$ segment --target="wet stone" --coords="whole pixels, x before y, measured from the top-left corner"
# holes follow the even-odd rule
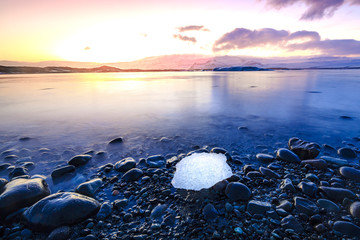
[[[345,199],[344,198],[354,199],[355,198],[355,194],[351,191],[347,189],[343,188],[338,188],[321,186],[320,185],[319,190],[320,190],[325,193],[325,194],[329,199],[334,201],[337,202],[341,202]]]
[[[129,157],[124,159],[123,159],[115,163],[114,168],[116,170],[120,172],[126,172],[131,169],[136,167],[136,162],[133,158]]]
[[[10,179],[20,176],[27,175],[29,174],[27,170],[28,169],[26,169],[23,167],[17,167],[15,168],[10,172],[9,177]]]
[[[281,189],[286,190],[292,192],[296,192],[295,188],[290,178],[286,178],[281,182],[280,187]]]
[[[311,216],[316,214],[320,211],[319,210],[316,204],[309,200],[301,197],[295,197],[294,199],[295,207],[297,211],[297,212],[306,214],[307,215]]]
[[[338,205],[331,201],[327,199],[319,199],[318,198],[317,203],[319,207],[319,208],[327,210],[325,211],[328,212],[334,212],[336,213],[340,211],[340,207],[339,209]]]
[[[10,163],[3,163],[1,164],[0,165],[0,172],[5,170],[9,168],[11,165]]]
[[[166,159],[161,155],[153,155],[155,156],[151,156],[146,159],[146,164],[149,166],[147,167],[154,168],[160,168],[164,167],[166,163]]]
[[[225,192],[226,196],[231,200],[234,201],[238,201],[240,200],[245,201],[250,199],[251,194],[251,190],[245,185],[241,183],[237,182],[230,182],[227,186]]]
[[[265,176],[269,177],[270,178],[280,179],[282,177],[279,174],[270,169],[262,167],[259,168],[259,169],[261,173]]]
[[[302,226],[297,220],[294,216],[290,215],[281,220],[281,226],[285,229],[291,229],[298,233],[302,233],[304,230]]]
[[[348,161],[343,159],[331,157],[329,156],[321,156],[321,159],[325,160],[326,162],[330,164],[334,164],[339,166],[343,166],[348,165]]]
[[[333,229],[336,231],[341,233],[342,234],[352,238],[354,237],[358,238],[360,235],[360,227],[350,222],[342,221],[336,221],[334,224]]]
[[[162,217],[166,210],[167,210],[168,206],[167,204],[160,204],[156,206],[151,212],[150,217],[154,219],[158,219],[158,218]]]
[[[62,226],[53,230],[49,235],[47,239],[48,240],[65,240],[69,239],[71,232],[71,231],[70,227],[66,226]]]
[[[288,212],[290,212],[291,211],[293,207],[292,203],[287,200],[282,200],[284,201],[281,201],[279,205],[276,207],[279,208],[283,209]]]
[[[208,203],[203,209],[202,213],[203,213],[205,220],[210,221],[212,221],[217,218],[218,214],[219,214],[218,212],[212,204]]]
[[[320,145],[316,144],[317,143],[312,143],[301,140],[298,138],[290,138],[288,142],[288,146],[291,151],[298,155],[301,160],[312,159],[313,159],[319,155],[321,149]]]
[[[72,158],[68,163],[70,165],[74,165],[72,166],[78,167],[86,164],[92,157],[93,156],[89,155],[83,154],[85,155],[78,155]]]
[[[359,202],[355,202],[350,205],[350,214],[355,218],[360,218],[360,202],[358,201]]]
[[[248,212],[253,215],[256,214],[260,214],[265,215],[266,211],[270,210],[271,208],[271,203],[267,202],[264,202],[252,200],[248,202],[247,209]]]
[[[143,175],[143,171],[142,170],[137,168],[134,168],[128,171],[122,176],[122,180],[127,181],[136,181],[140,179]]]
[[[118,137],[118,138],[113,139],[108,143],[111,145],[119,144],[123,142],[123,138],[122,137]]]
[[[356,152],[352,149],[347,147],[339,148],[337,152],[339,156],[344,158],[353,159],[357,157],[357,156]]]
[[[8,182],[6,179],[2,178],[0,178],[0,193],[1,193],[3,188]]]
[[[360,170],[350,167],[341,167],[339,170],[340,174],[345,178],[347,179],[354,180],[356,182],[360,183]]]
[[[299,157],[296,154],[289,150],[284,148],[280,148],[277,152],[277,158],[283,161],[291,163],[300,163],[301,161]]]
[[[309,160],[305,160],[301,161],[301,165],[306,165],[308,164],[316,168],[321,169],[327,169],[327,164],[325,160],[319,159],[311,159]]]
[[[317,187],[315,183],[311,182],[300,182],[298,185],[298,186],[302,191],[305,194],[312,197],[313,196],[314,196],[317,190]]]
[[[256,171],[251,171],[247,173],[246,176],[253,179],[253,178],[257,178],[262,177],[262,174],[260,172]]]
[[[270,162],[274,160],[274,157],[271,155],[262,153],[258,153],[257,155],[256,153],[256,157],[259,161],[264,162]]]
[[[68,173],[72,173],[75,172],[76,168],[74,167],[76,166],[70,165],[62,167],[55,169],[53,172],[52,170],[51,177],[54,179],[61,177]]]
[[[107,202],[102,203],[99,211],[97,214],[96,219],[97,219],[99,220],[104,219],[110,215],[112,211],[112,207],[110,203],[108,202],[110,201],[105,201]]]
[[[103,182],[102,181],[100,178],[96,178],[78,185],[75,191],[76,192],[86,196],[92,197],[98,190],[101,186]]]

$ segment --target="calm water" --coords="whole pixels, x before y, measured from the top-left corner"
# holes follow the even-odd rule
[[[12,148],[19,150],[26,148],[34,154],[40,147],[48,147],[55,155],[56,165],[62,165],[72,153],[78,154],[89,150],[115,152],[107,161],[115,161],[124,156],[143,157],[154,154],[165,154],[187,152],[195,146],[218,146],[242,154],[253,154],[260,151],[271,152],[280,146],[284,146],[289,137],[296,136],[312,141],[331,144],[336,147],[349,143],[359,146],[352,138],[360,136],[360,70],[308,70],[302,71],[242,72],[173,72],[151,73],[110,73],[76,74],[0,75],[0,151]],[[121,148],[116,150],[108,149],[107,142],[113,138],[121,135],[125,141]],[[19,142],[18,138],[27,136],[33,139],[26,142]],[[41,170],[48,174],[54,166],[48,166]],[[239,126],[245,126],[249,130],[238,130]],[[339,116],[348,116],[353,119],[343,119]],[[93,163],[93,167],[101,163]]]

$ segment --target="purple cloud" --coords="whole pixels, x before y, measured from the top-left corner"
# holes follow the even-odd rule
[[[304,30],[291,33],[285,30],[278,30],[267,28],[256,30],[251,30],[243,28],[237,28],[230,32],[225,34],[213,44],[213,52],[259,47],[270,46],[276,46],[288,51],[303,50],[316,50],[324,54],[335,55],[360,55],[360,41],[351,39],[329,40],[321,40],[319,33],[312,31],[306,31]]]
[[[308,6],[308,8],[306,11],[301,17],[302,20],[309,20],[320,19],[324,17],[328,17],[332,16],[337,9],[346,3],[354,5],[360,5],[360,0],[266,0],[268,5],[277,9],[279,9],[292,5],[296,3],[302,3]]]
[[[175,34],[172,36],[176,39],[182,40],[183,41],[187,41],[191,42],[196,43],[197,41],[195,37],[190,37],[179,34]]]
[[[189,26],[180,27],[178,28],[179,32],[192,31],[210,31],[207,29],[202,25],[187,25]]]

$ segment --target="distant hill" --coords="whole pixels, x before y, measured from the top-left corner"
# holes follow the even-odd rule
[[[181,54],[177,55],[167,55],[150,57],[130,62],[98,63],[88,62],[54,61],[36,62],[38,63],[27,62],[5,61],[0,61],[0,66],[5,66],[10,68],[3,69],[4,67],[0,71],[4,73],[13,72],[31,73],[60,72],[110,72],[133,71],[164,71],[171,70],[180,71],[187,70],[191,71],[196,70],[212,70],[216,68],[243,67],[256,67],[266,69],[290,69],[347,68],[360,68],[360,58],[338,57],[328,57],[330,56],[316,57],[266,58],[262,58],[242,56],[213,56],[189,54]],[[32,66],[33,69],[27,68]]]

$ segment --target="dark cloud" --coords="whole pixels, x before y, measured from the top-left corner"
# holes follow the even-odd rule
[[[319,33],[312,31],[299,31],[292,33],[285,30],[278,30],[267,28],[256,30],[251,30],[243,28],[237,28],[230,32],[225,34],[213,44],[213,52],[258,47],[263,47],[267,46],[272,47],[280,47],[287,51],[304,50],[314,50],[323,54],[336,55],[360,55],[360,41],[351,39],[329,40],[321,40]]]
[[[177,39],[179,39],[183,41],[187,41],[191,42],[196,43],[196,41],[197,41],[195,37],[190,37],[179,34],[174,34],[173,37]]]
[[[179,32],[192,31],[210,31],[207,29],[202,25],[187,25],[189,26],[180,27],[178,28]]]
[[[305,20],[309,20],[320,19],[326,16],[328,17],[332,16],[337,9],[346,3],[354,5],[360,5],[360,0],[266,0],[268,5],[277,9],[279,9],[292,5],[296,3],[304,3],[308,7],[301,17],[301,19]]]

